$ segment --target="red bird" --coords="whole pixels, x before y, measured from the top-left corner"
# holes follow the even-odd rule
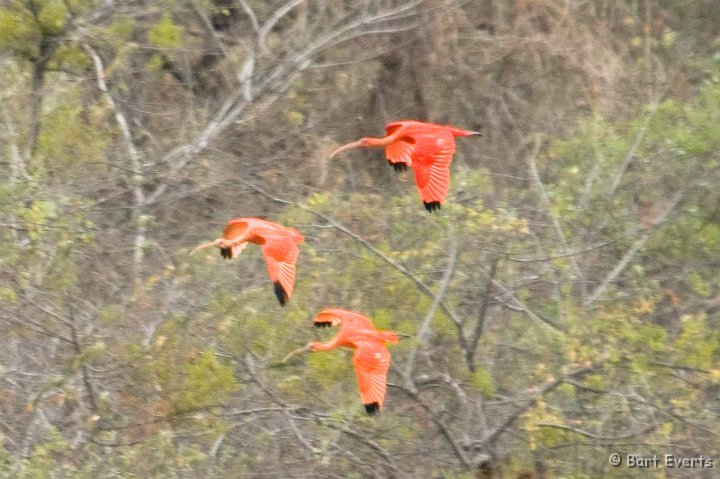
[[[361,399],[368,414],[374,414],[382,407],[386,393],[387,385],[387,374],[390,364],[391,355],[385,344],[398,342],[398,335],[393,331],[383,331],[377,330],[368,318],[358,313],[341,309],[323,309],[314,320],[315,327],[324,327],[340,325],[339,333],[328,343],[311,342],[304,347],[292,352],[285,357],[284,362],[296,353],[324,351],[343,346],[354,348],[353,362],[356,372]]]
[[[262,250],[270,278],[274,285],[275,292],[281,306],[285,305],[292,293],[295,281],[296,265],[299,250],[297,245],[305,242],[302,234],[293,228],[287,228],[281,225],[258,218],[237,218],[228,222],[224,230],[222,238],[197,246],[190,254],[205,248],[214,246],[220,248],[221,257],[229,259],[237,257],[248,243],[252,243],[262,245]]]
[[[414,168],[416,184],[425,207],[429,211],[439,209],[444,202],[448,192],[450,183],[450,166],[455,150],[455,137],[462,136],[481,135],[481,133],[452,127],[409,120],[387,123],[385,130],[387,135],[383,138],[364,138],[340,147],[332,153],[331,157],[343,151],[358,147],[385,147],[387,160],[397,171],[406,170],[409,165]]]

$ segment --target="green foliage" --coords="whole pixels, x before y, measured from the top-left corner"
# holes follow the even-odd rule
[[[104,118],[106,111],[104,107],[96,106],[88,109],[83,107],[78,98],[71,94],[67,94],[62,103],[55,105],[47,115],[45,127],[41,130],[38,142],[38,153],[45,158],[50,165],[65,167],[69,165],[99,161],[102,157],[104,149],[109,143],[112,136],[112,131],[105,129]]]
[[[220,363],[213,350],[204,352],[197,358],[189,363],[185,368],[187,376],[185,381],[184,390],[180,395],[177,402],[177,409],[182,410],[189,410],[218,404],[231,393],[237,390],[238,386],[235,382],[232,365]]]
[[[180,25],[174,23],[171,15],[167,12],[155,25],[148,30],[147,35],[148,42],[152,45],[164,49],[173,49],[178,48],[182,45],[184,33],[184,28]]]
[[[485,398],[493,398],[496,394],[496,387],[491,372],[482,367],[470,374],[470,383],[473,388],[482,394]]]
[[[61,32],[64,28],[69,19],[69,13],[63,0],[44,0],[41,4],[37,17],[42,31],[44,35],[55,35]]]
[[[701,314],[697,316],[686,315],[682,317],[682,330],[674,344],[678,351],[678,363],[681,365],[707,370],[720,367],[720,332],[719,332],[708,327],[705,316]]]
[[[351,360],[352,356],[352,352],[344,349],[325,351],[308,355],[306,372],[309,379],[321,388],[325,389],[331,386],[345,383],[356,387],[355,376]]]
[[[131,38],[136,26],[136,23],[134,19],[128,16],[115,16],[112,22],[105,29],[108,35],[122,40],[128,40]]]
[[[17,10],[6,8],[0,8],[0,50],[11,48],[15,49],[27,47],[27,43],[34,37],[35,32],[31,26],[33,23],[29,13],[23,9]]]
[[[91,60],[83,49],[79,45],[69,44],[63,44],[58,49],[49,65],[50,68],[56,68],[79,69],[89,71],[92,66]]]
[[[36,479],[42,477],[51,477],[58,466],[57,459],[58,455],[69,450],[70,446],[55,427],[49,426],[46,433],[45,440],[34,447],[29,457],[20,463],[20,467],[15,476],[18,479]]]

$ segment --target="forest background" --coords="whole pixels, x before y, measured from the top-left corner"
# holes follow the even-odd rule
[[[496,478],[712,477],[720,462],[720,12],[716,0],[212,0],[0,0],[0,476],[11,478]],[[381,136],[385,122],[411,118],[483,130],[484,138],[459,139],[448,200],[439,215],[425,212],[409,173],[398,175],[385,163],[382,150],[360,150],[329,160],[333,148],[363,136]],[[310,318],[326,305],[368,313],[378,328],[393,329],[408,337],[391,348],[393,359],[385,408],[377,417],[363,415],[348,350],[304,356],[282,366],[278,358],[309,340],[333,334],[313,331]],[[226,221],[237,216],[263,216],[303,231],[296,289],[287,307],[278,307],[257,247],[228,264],[214,252],[188,257],[193,245],[217,237]],[[609,453],[715,457],[712,470],[633,470],[608,464]]]

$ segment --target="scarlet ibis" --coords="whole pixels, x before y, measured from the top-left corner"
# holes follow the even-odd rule
[[[226,259],[237,258],[248,243],[252,243],[262,245],[262,252],[267,265],[269,276],[274,285],[275,294],[283,307],[292,294],[295,278],[297,258],[299,254],[299,249],[297,245],[304,242],[304,238],[300,232],[293,228],[288,228],[276,223],[257,218],[237,218],[228,222],[223,233],[223,237],[197,246],[190,254],[205,248],[214,246],[219,248],[221,256]]]
[[[316,328],[340,325],[339,333],[327,343],[313,342],[288,354],[282,361],[286,362],[289,358],[298,353],[324,351],[343,346],[354,348],[353,364],[355,368],[361,399],[368,414],[374,414],[382,407],[386,393],[387,385],[387,374],[390,364],[391,355],[385,344],[390,343],[397,343],[399,339],[395,331],[377,330],[368,318],[358,313],[342,309],[329,308],[321,311],[313,321]]]
[[[364,137],[357,141],[341,146],[332,153],[331,157],[349,149],[360,147],[384,147],[388,162],[397,171],[407,170],[408,165],[414,168],[416,184],[425,207],[429,211],[439,209],[444,202],[450,186],[450,166],[455,150],[455,138],[482,134],[476,131],[464,130],[453,127],[409,120],[388,123],[385,128],[386,136],[382,138],[374,138]]]

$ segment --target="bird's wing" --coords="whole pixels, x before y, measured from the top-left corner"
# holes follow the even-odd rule
[[[223,234],[223,239],[233,241],[238,240],[238,242],[232,246],[227,248],[222,248],[220,252],[222,257],[229,259],[238,257],[247,244],[242,241],[240,241],[245,233],[248,231],[249,223],[244,218],[240,218],[229,221],[226,225]]]
[[[403,163],[409,166],[412,166],[412,157],[415,146],[413,138],[407,137],[403,137],[386,146],[385,152],[388,162],[392,164]]]
[[[415,172],[416,184],[423,202],[427,204],[436,202],[443,203],[449,189],[450,181],[450,164],[455,151],[455,142],[451,134],[439,133],[441,134],[424,135],[416,137],[416,144],[413,154],[413,167]]]
[[[342,309],[334,308],[326,308],[319,313],[314,320],[315,327],[339,326],[343,329],[367,329],[374,330],[375,328],[370,319],[358,313]]]
[[[389,369],[391,356],[390,352],[380,341],[374,340],[357,342],[357,346],[356,351],[353,357],[353,362],[357,376],[359,389],[362,401],[368,412],[374,412],[382,406],[386,394],[387,384],[387,373]]]
[[[223,238],[227,240],[233,240],[237,238],[247,230],[248,226],[248,222],[244,219],[235,219],[228,222],[225,227],[223,234]]]
[[[386,123],[385,130],[386,136],[390,135],[405,125],[407,123],[404,121],[398,121],[394,122],[391,122],[387,124]]]
[[[287,232],[278,230],[269,232],[263,235],[265,241],[262,247],[263,255],[266,262],[269,275],[271,280],[274,284],[276,294],[281,305],[284,305],[290,297],[294,287],[297,259],[299,254],[299,250],[292,236]]]

